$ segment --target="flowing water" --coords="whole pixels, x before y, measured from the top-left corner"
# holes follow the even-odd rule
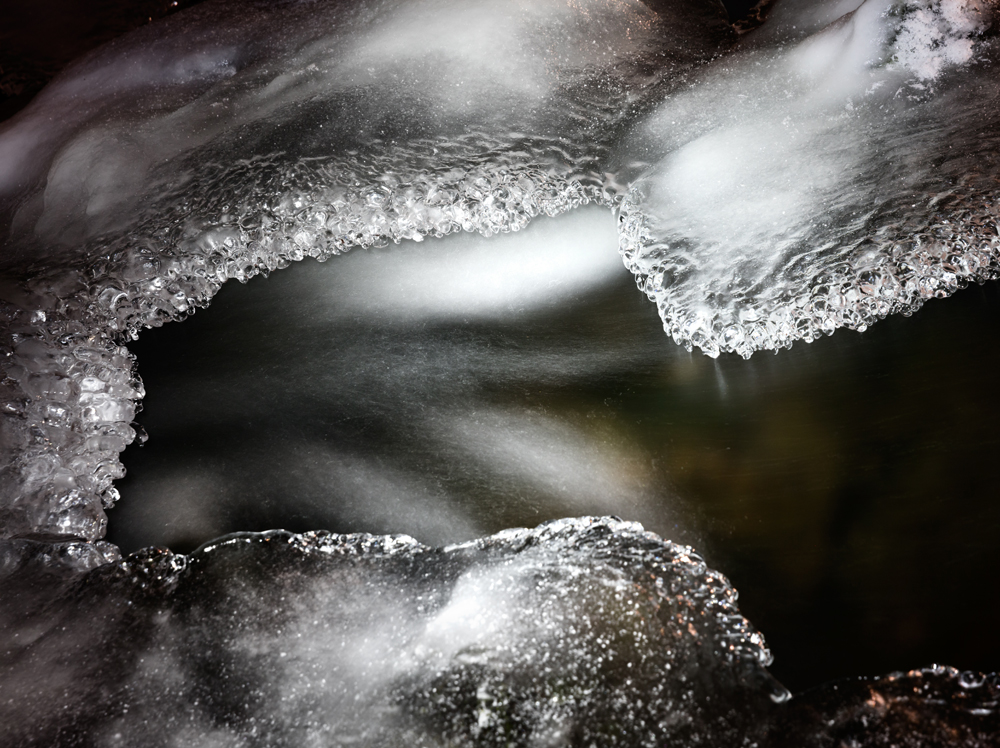
[[[223,533],[281,527],[299,532],[319,527],[339,532],[407,533],[434,546],[565,516],[608,513],[634,520],[666,538],[693,545],[742,592],[741,609],[766,633],[777,658],[771,669],[793,691],[850,675],[875,674],[940,661],[971,669],[991,669],[999,653],[989,628],[967,625],[997,615],[993,556],[1000,538],[1000,508],[994,499],[992,466],[1000,401],[991,382],[997,352],[979,342],[1000,335],[1000,295],[994,285],[970,288],[950,300],[932,303],[911,318],[891,318],[862,334],[844,332],[775,356],[710,359],[664,344],[656,315],[619,263],[595,267],[593,285],[548,285],[544,254],[560,252],[550,243],[534,257],[541,282],[531,283],[517,246],[536,246],[538,223],[521,234],[485,240],[459,236],[442,242],[347,255],[322,265],[306,261],[269,278],[225,287],[210,307],[184,323],[144,333],[133,347],[148,393],[138,419],[151,438],[128,449],[108,538],[129,552],[153,544],[187,552]],[[367,290],[388,266],[406,273],[383,299]],[[488,283],[516,267],[501,299],[488,296]],[[457,287],[490,306],[456,305]],[[482,275],[458,272],[462,257],[484,269]],[[434,307],[413,295],[418,287],[433,289]],[[476,257],[476,246],[492,248],[492,259]]]
[[[735,26],[710,2],[288,2],[204,2],[118,39],[74,64],[0,130],[0,225],[3,229],[3,422],[0,733],[12,745],[990,745],[1000,730],[996,668],[994,569],[1000,517],[992,496],[993,335],[1000,319],[996,286],[961,288],[997,276],[996,158],[1000,125],[992,3],[973,1],[826,3],[786,0]]]

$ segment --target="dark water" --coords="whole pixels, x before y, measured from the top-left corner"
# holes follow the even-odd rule
[[[185,322],[146,332],[133,346],[148,393],[139,420],[151,436],[147,445],[127,450],[121,503],[110,514],[109,539],[128,550],[155,543],[186,550],[224,532],[272,528],[410,533],[423,542],[443,543],[566,515],[613,513],[697,548],[741,590],[741,611],[764,632],[777,659],[771,670],[793,692],[841,676],[880,673],[938,662],[984,671],[997,670],[1000,651],[991,625],[1000,611],[995,591],[1000,520],[992,467],[997,449],[996,337],[1000,330],[1000,292],[995,284],[967,289],[948,301],[934,301],[910,319],[890,318],[862,334],[846,332],[772,356],[708,358],[680,350],[661,334],[656,314],[625,272],[559,303],[492,318],[387,313],[333,292],[387,266],[413,246],[335,259],[323,265],[309,261],[246,285],[228,284],[209,308]]]

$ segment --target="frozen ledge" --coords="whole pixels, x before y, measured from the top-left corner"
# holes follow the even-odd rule
[[[1000,61],[991,4],[958,0],[868,1],[842,16],[827,17],[807,4],[786,3],[738,43],[712,4],[611,2],[512,4],[508,14],[493,3],[464,3],[460,17],[468,36],[443,44],[455,20],[446,3],[401,0],[347,9],[340,3],[235,6],[211,1],[117,41],[82,60],[0,130],[0,225],[5,233],[0,312],[0,433],[5,457],[0,473],[0,536],[94,541],[102,537],[123,469],[117,455],[136,437],[132,422],[144,392],[123,342],[147,327],[182,318],[207,303],[227,279],[245,280],[309,256],[324,260],[349,249],[470,231],[488,235],[522,229],[531,219],[597,203],[618,210],[621,254],[677,343],[713,355],[777,349],[845,327],[860,330],[890,313],[910,313],[927,300],[998,275],[997,176],[1000,172],[1000,92],[993,67]]]

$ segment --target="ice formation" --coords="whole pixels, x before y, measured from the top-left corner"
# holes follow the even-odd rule
[[[943,669],[840,684],[794,699],[765,671],[771,657],[762,638],[738,612],[735,589],[688,547],[665,542],[639,526],[615,519],[586,518],[549,523],[532,530],[512,530],[460,545],[434,550],[404,536],[261,533],[224,537],[187,556],[151,549],[74,577],[57,576],[26,547],[8,553],[0,570],[0,589],[6,601],[0,620],[10,637],[0,660],[0,743],[21,746],[276,746],[329,745],[394,746],[731,746],[838,745],[881,746],[912,738],[915,719],[924,738],[962,737],[961,745],[985,746],[999,727],[997,680]]]
[[[1000,93],[996,83],[997,40],[983,36],[992,23],[993,6],[976,2],[888,2],[868,0],[860,5],[791,3],[778,5],[759,36],[750,33],[741,49],[705,67],[687,90],[670,95],[637,130],[635,147],[649,154],[653,164],[634,184],[620,208],[622,255],[644,291],[658,306],[666,330],[678,343],[713,355],[729,351],[748,357],[756,350],[788,347],[796,340],[811,340],[842,327],[860,330],[893,312],[911,313],[927,299],[946,296],[969,283],[997,276],[997,193]]]
[[[122,470],[117,455],[135,436],[130,424],[143,393],[122,340],[205,305],[226,279],[245,279],[309,255],[323,259],[352,248],[471,230],[487,235],[521,229],[534,215],[562,213],[595,202],[618,209],[621,253],[678,343],[713,355],[786,346],[846,327],[861,329],[893,311],[903,312],[996,272],[997,223],[994,205],[998,112],[992,6],[984,0],[780,4],[761,28],[739,38],[712,3],[623,0],[473,3],[415,0],[380,3],[230,3],[207,2],[108,45],[76,63],[0,131],[0,228],[3,232],[4,465],[0,514],[6,537],[101,538]],[[577,263],[568,257],[556,274],[572,274]]]
[[[487,235],[522,228],[534,215],[560,213],[594,200],[607,201],[618,186],[604,169],[614,138],[654,91],[678,85],[683,72],[720,48],[729,36],[718,9],[691,3],[654,10],[636,1],[592,0],[580,3],[487,3],[401,2],[367,5],[311,2],[235,4],[207,3],[103,48],[64,74],[0,132],[0,226],[6,233],[5,341],[4,446],[11,457],[2,473],[4,535],[97,539],[105,532],[104,508],[117,498],[112,482],[123,473],[117,455],[134,436],[130,423],[142,391],[121,341],[144,327],[183,316],[209,300],[223,281],[272,270],[309,255],[323,259],[353,247],[473,230]],[[467,43],[423,42],[450,39],[459,21]],[[677,41],[665,37],[666,28],[684,33]]]
[[[634,748],[676,740],[688,745],[739,745],[758,730],[757,717],[788,695],[764,669],[771,659],[761,637],[737,611],[734,589],[689,548],[665,542],[634,524],[605,518],[554,522],[532,530],[513,530],[458,546],[434,550],[403,536],[266,533],[226,537],[186,556],[146,551],[85,575],[55,601],[4,627],[15,632],[0,671],[0,742],[6,745],[388,745],[619,745]],[[4,599],[40,598],[38,580],[21,596],[8,575],[4,582]],[[83,654],[54,670],[45,666],[75,651]],[[15,581],[32,572],[21,567]]]
[[[5,649],[0,661],[0,736],[11,745],[307,745],[355,737],[362,745],[654,745],[785,745],[795,735],[876,747],[910,739],[900,715],[917,713],[927,729],[985,746],[998,729],[996,680],[942,670],[894,676],[779,708],[784,691],[767,676],[768,651],[735,606],[735,591],[691,552],[615,520],[570,521],[434,551],[403,538],[273,534],[228,538],[186,557],[154,550],[122,561],[102,537],[142,389],[123,341],[207,304],[222,283],[362,247],[473,231],[488,237],[593,203],[616,212],[620,253],[678,343],[713,355],[775,349],[846,327],[856,329],[998,273],[997,168],[1000,117],[993,1],[981,0],[785,0],[756,31],[738,34],[713,2],[614,0],[389,0],[378,2],[212,0],[105,46],[70,67],[18,116],[0,126],[0,349],[3,355],[0,489]],[[551,273],[586,280],[582,257],[567,255]]]

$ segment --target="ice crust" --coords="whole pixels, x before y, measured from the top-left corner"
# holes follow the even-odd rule
[[[763,638],[737,610],[735,589],[690,548],[665,541],[636,524],[610,518],[578,518],[508,532],[436,550],[404,536],[269,533],[229,535],[185,557],[152,548],[74,576],[59,569],[66,551],[32,541],[4,541],[0,562],[1,624],[8,637],[0,656],[0,743],[45,748],[132,746],[617,746],[885,746],[949,745],[986,748],[1000,729],[998,678],[942,668],[836,683],[793,698],[765,670],[771,659]]]
[[[974,2],[887,2],[868,0],[855,8],[833,3],[841,17],[818,13],[831,5],[795,4],[774,22],[792,30],[800,18],[813,33],[797,41],[768,33],[767,23],[738,51],[707,66],[690,88],[672,95],[639,127],[633,147],[652,154],[653,165],[635,182],[619,209],[621,252],[643,291],[656,303],[668,335],[686,348],[698,347],[712,357],[730,351],[748,358],[755,350],[788,348],[796,340],[811,341],[840,327],[861,330],[891,313],[911,314],[930,298],[947,296],[967,284],[997,277],[1000,246],[996,200],[1000,130],[1000,89],[996,84],[997,43],[982,36],[992,23],[993,6]]]
[[[771,659],[761,635],[738,613],[735,590],[691,549],[664,541],[635,524],[607,518],[581,518],[517,530],[443,549],[428,548],[407,537],[274,532],[225,537],[185,557],[151,549],[85,575],[51,604],[4,625],[13,635],[0,660],[0,743],[21,746],[313,745],[410,746],[664,745],[743,745],[757,731],[756,719],[788,694],[764,669]],[[6,600],[22,602],[12,576],[2,579]],[[37,606],[40,584],[27,593]]]
[[[637,0],[451,3],[442,1],[231,3],[208,2],[120,39],[76,63],[0,131],[0,229],[4,234],[0,348],[3,352],[0,532],[5,537],[96,540],[102,536],[123,468],[117,456],[136,436],[131,424],[144,391],[123,342],[143,328],[182,318],[208,302],[225,280],[244,280],[306,257],[327,258],[350,249],[474,230],[485,236],[522,229],[535,216],[558,214],[596,203],[618,211],[620,253],[679,344],[713,354],[781,348],[846,327],[860,330],[891,312],[910,313],[926,300],[997,275],[998,42],[991,35],[994,5],[981,0],[923,0],[780,4],[760,29],[738,38],[712,2],[642,3]]]

